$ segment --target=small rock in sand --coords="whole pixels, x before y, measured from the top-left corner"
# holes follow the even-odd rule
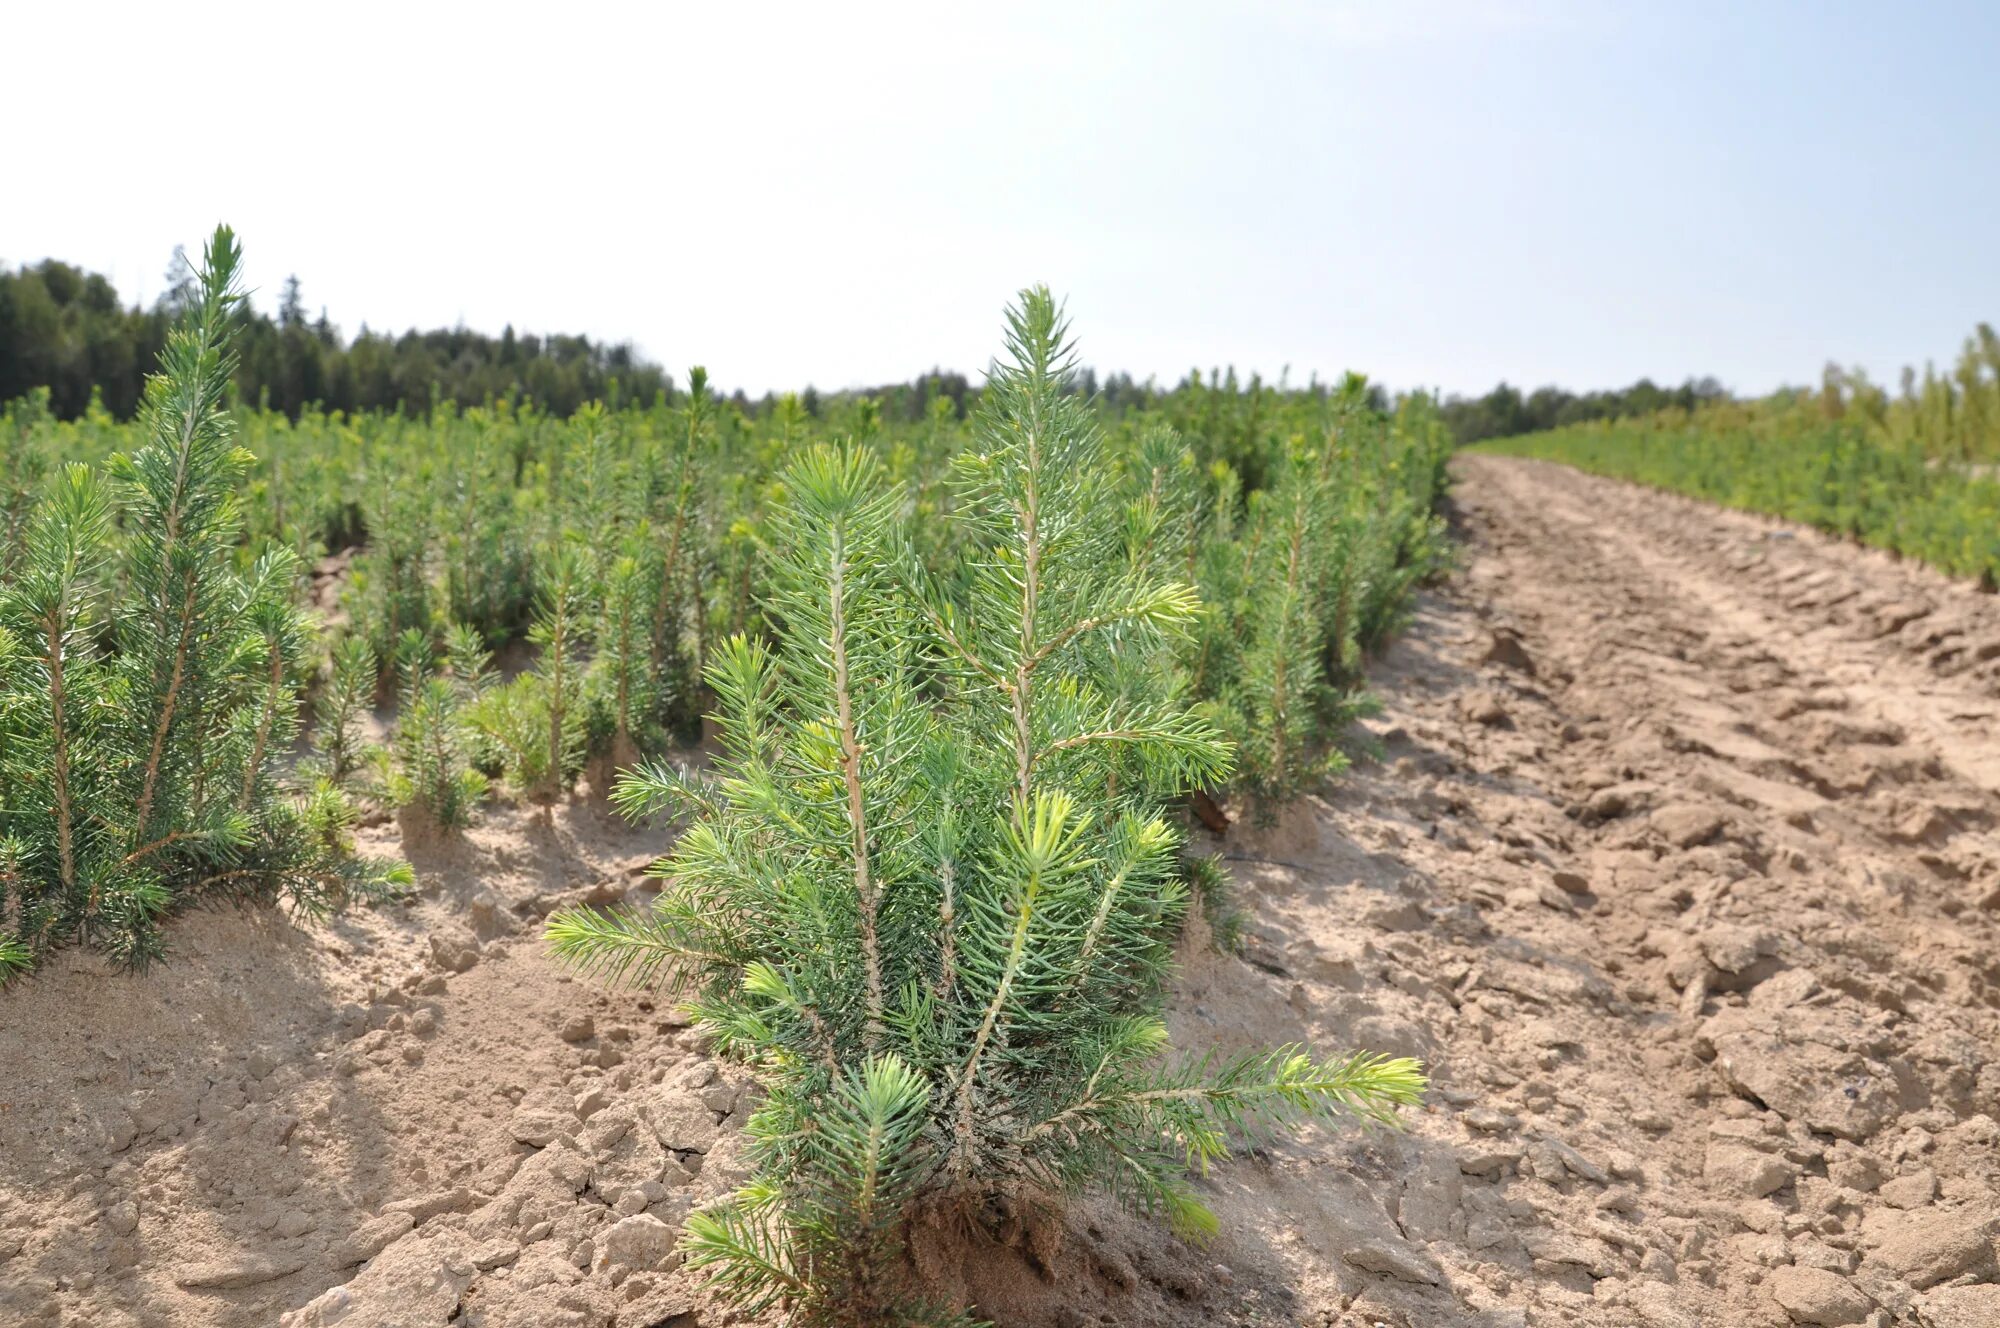
[[[1989,1283],[1938,1288],[1920,1299],[1922,1322],[1928,1328],[1991,1328],[2000,1322],[2000,1286]]]
[[[1882,1184],[1886,1174],[1882,1163],[1874,1154],[1845,1141],[1838,1141],[1826,1160],[1828,1176],[1835,1184],[1861,1192],[1871,1192]]]
[[[1458,1157],[1458,1164],[1462,1174],[1493,1178],[1504,1174],[1508,1168],[1519,1165],[1524,1151],[1517,1145],[1474,1141],[1461,1148]]]
[[[597,1272],[609,1272],[616,1282],[631,1272],[652,1271],[665,1267],[673,1254],[677,1238],[677,1229],[649,1214],[641,1213],[624,1218],[602,1232],[595,1239],[592,1266]]]
[[[347,1283],[356,1317],[325,1322],[424,1328],[456,1321],[462,1297],[477,1275],[464,1232],[447,1231],[432,1239],[418,1232],[392,1242],[363,1271]]]
[[[1703,956],[1718,969],[1727,974],[1742,974],[1748,972],[1761,961],[1776,956],[1780,947],[1780,937],[1766,930],[1732,925],[1719,925],[1703,930],[1696,939]]]
[[[1921,1290],[1969,1273],[1985,1275],[1995,1270],[1994,1231],[2000,1224],[2000,1216],[1971,1210],[1947,1211],[1928,1208],[1900,1215],[1900,1219],[1869,1258],[1869,1262],[1883,1266]]]
[[[1572,1146],[1557,1138],[1545,1138],[1537,1147],[1545,1150],[1557,1160],[1562,1168],[1574,1176],[1598,1185],[1608,1184],[1611,1178],[1604,1169],[1587,1158]]]
[[[1442,1276],[1437,1266],[1427,1253],[1418,1247],[1389,1235],[1363,1240],[1343,1251],[1342,1258],[1352,1267],[1420,1285],[1438,1285]]]
[[[299,1309],[280,1315],[278,1328],[329,1328],[346,1318],[354,1303],[353,1294],[346,1285],[340,1285],[329,1289]]]
[[[1879,1184],[1877,1192],[1889,1206],[1901,1209],[1916,1209],[1930,1203],[1938,1194],[1938,1179],[1934,1171],[1923,1169]]]
[[[637,1123],[628,1108],[627,1109],[607,1110],[595,1115],[586,1125],[581,1137],[585,1148],[593,1155],[602,1155],[624,1139]]]
[[[137,1127],[131,1115],[122,1109],[112,1106],[100,1120],[99,1124],[108,1152],[119,1153],[130,1147],[137,1135]]]
[[[1508,1133],[1518,1128],[1520,1124],[1519,1118],[1491,1107],[1475,1107],[1461,1114],[1460,1120],[1470,1130],[1481,1133],[1496,1134]]]
[[[1781,1158],[1732,1142],[1715,1141],[1708,1146],[1704,1174],[1711,1184],[1728,1193],[1745,1198],[1760,1198],[1783,1188],[1797,1178],[1798,1169]]]
[[[1951,838],[1956,828],[1953,818],[1935,806],[1923,805],[1911,809],[1895,823],[1890,832],[1890,838],[1899,842],[1940,846]]]
[[[1535,677],[1536,667],[1519,634],[1510,628],[1494,628],[1490,635],[1488,647],[1480,662],[1495,663]]]
[[[1582,805],[1581,816],[1586,822],[1597,823],[1618,819],[1631,814],[1642,806],[1650,795],[1650,788],[1632,784],[1618,784],[1596,790]]]
[[[433,934],[430,938],[430,949],[432,958],[439,968],[451,973],[464,973],[478,962],[479,954],[476,944],[443,935]]]
[[[1583,875],[1573,871],[1559,870],[1552,875],[1552,883],[1565,894],[1581,896],[1592,893],[1588,879]]]
[[[511,1264],[519,1258],[522,1249],[517,1242],[503,1238],[491,1241],[472,1252],[469,1260],[477,1270],[485,1271]]]
[[[1430,921],[1416,903],[1406,899],[1376,901],[1363,910],[1362,922],[1373,929],[1391,932],[1404,932],[1422,929]]]
[[[724,1080],[719,1080],[700,1091],[700,1098],[706,1108],[725,1118],[733,1112],[740,1098],[739,1086]]]
[[[471,1193],[462,1186],[385,1204],[382,1210],[384,1214],[397,1213],[408,1214],[418,1226],[430,1218],[441,1213],[462,1211],[471,1206]]]
[[[1650,825],[1675,847],[1685,850],[1712,842],[1722,834],[1725,823],[1722,817],[1711,809],[1689,804],[1676,804],[1660,808],[1650,816]]]
[[[136,1206],[128,1200],[115,1204],[105,1212],[104,1219],[105,1225],[115,1234],[121,1236],[129,1236],[137,1229],[139,1218]]]
[[[514,919],[508,912],[503,901],[489,891],[481,891],[470,902],[467,908],[468,921],[476,935],[483,941],[493,940],[514,930]]]
[[[581,1043],[589,1040],[595,1036],[595,1027],[593,1018],[588,1014],[581,1014],[570,1017],[562,1026],[561,1035],[566,1042]]]
[[[696,1097],[673,1092],[656,1099],[647,1110],[647,1120],[660,1144],[673,1152],[706,1152],[715,1140],[718,1131],[713,1113]]]
[[[576,1134],[578,1122],[572,1114],[547,1108],[523,1105],[513,1113],[509,1122],[509,1135],[517,1141],[535,1147],[544,1147],[560,1136]]]
[[[1824,1328],[1838,1328],[1863,1323],[1875,1303],[1845,1279],[1832,1272],[1817,1268],[1784,1266],[1772,1270],[1767,1281],[1773,1297],[1794,1322]]]

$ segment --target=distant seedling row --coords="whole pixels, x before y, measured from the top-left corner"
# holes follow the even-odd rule
[[[1892,395],[1859,373],[1830,369],[1820,390],[1787,392],[1751,402],[1720,401],[1643,417],[1583,425],[1479,444],[1480,451],[1537,457],[1803,523],[1928,563],[1945,573],[2000,587],[2000,346],[2000,337],[1983,324],[1965,346],[1950,372],[1905,373],[1899,394]]]

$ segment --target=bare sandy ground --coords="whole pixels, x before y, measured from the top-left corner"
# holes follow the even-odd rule
[[[1461,464],[1462,574],[1422,600],[1413,626],[1375,668],[1380,755],[1264,833],[1238,827],[1222,842],[1251,922],[1243,955],[1221,956],[1191,935],[1173,1016],[1178,1042],[1200,1051],[1302,1040],[1423,1055],[1437,1088],[1401,1134],[1334,1129],[1245,1151],[1205,1181],[1225,1234],[1197,1250],[1094,1204],[1053,1225],[1009,1213],[922,1242],[919,1263],[1010,1328],[1205,1324],[1507,1328],[1511,1325],[2000,1325],[2000,945],[2000,607],[1971,588],[1796,530],[1534,463],[1470,457]],[[631,830],[582,801],[544,826],[532,812],[495,811],[462,848],[416,852],[426,896],[305,932],[263,913],[199,913],[175,927],[173,963],[138,977],[72,954],[0,995],[0,1324],[425,1328],[439,1324],[664,1328],[729,1323],[669,1252],[682,1214],[736,1184],[745,1086],[649,999],[567,979],[541,952],[539,919],[564,900],[622,897],[665,835]]]

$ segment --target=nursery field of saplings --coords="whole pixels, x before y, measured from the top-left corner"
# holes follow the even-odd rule
[[[1720,401],[1633,418],[1592,423],[1480,444],[1481,452],[1541,458],[1803,523],[1928,563],[1950,575],[2000,586],[2000,372],[2000,337],[1982,324],[1948,373],[1906,371],[1899,393],[1892,395],[1860,374],[1829,369],[1820,390],[1785,392],[1755,401]]]
[[[944,692],[989,666],[963,653],[1003,610],[1061,713],[1041,714],[1020,679],[1005,679],[1023,741],[1107,752],[1113,799],[1240,796],[1263,818],[1345,759],[1335,739],[1362,704],[1360,662],[1405,613],[1412,587],[1445,565],[1440,498],[1449,446],[1426,397],[1386,406],[1361,378],[1304,391],[1201,380],[1110,418],[1072,392],[1067,328],[1049,296],[1030,292],[1010,314],[1008,354],[1037,392],[1006,410],[1003,377],[967,412],[948,396],[906,403],[894,419],[871,397],[832,400],[811,417],[793,396],[758,417],[716,398],[701,367],[650,403],[549,417],[527,402],[439,403],[429,416],[308,414],[297,420],[226,404],[230,251],[226,248],[131,424],[91,412],[59,423],[32,394],[0,412],[9,650],[22,661],[6,699],[31,744],[10,747],[14,826],[2,953],[14,967],[75,939],[139,960],[157,952],[156,918],[212,887],[266,889],[312,912],[356,887],[377,894],[403,877],[379,867],[297,870],[265,820],[308,805],[317,847],[338,846],[343,820],[377,806],[397,813],[407,834],[451,834],[494,799],[548,805],[633,768],[622,803],[649,812],[651,762],[734,720],[728,687],[756,683],[758,713],[796,714],[796,662],[770,678],[741,673],[803,640],[826,646],[829,612],[872,633],[912,611],[937,639],[909,636],[908,681],[871,657],[864,681],[916,689],[925,723],[939,723]],[[1041,591],[1037,563],[1061,553],[1089,569],[1088,586]],[[992,575],[1023,586],[1026,607],[976,598]],[[994,507],[1033,533],[1018,549],[996,534]],[[994,478],[1019,447],[1031,451],[1022,478]],[[823,565],[797,566],[798,550],[831,538]]]
[[[556,413],[519,394],[400,412],[267,411],[237,399],[238,246],[218,231],[130,419],[36,390],[0,411],[0,1323],[243,1328],[694,1328],[714,1324],[1403,1327],[2000,1324],[2000,841],[2000,611],[1971,579],[1994,574],[1990,465],[2000,440],[1990,336],[1956,372],[1891,400],[1862,383],[1512,439],[1455,457],[1442,408],[1350,378],[1298,388],[1217,374],[1097,395],[1060,300],[1033,287],[1000,312],[984,382],[744,401],[696,370]],[[1804,522],[1795,528],[1585,473],[1593,470]]]
[[[1339,740],[1364,705],[1360,665],[1446,558],[1438,502],[1449,444],[1427,398],[1385,404],[1361,379],[1299,392],[1212,380],[1114,416],[1077,392],[1069,326],[1047,291],[1027,290],[1007,313],[1004,350],[970,410],[943,396],[889,419],[876,399],[838,400],[814,417],[793,397],[758,417],[715,397],[701,368],[652,402],[551,417],[522,402],[439,403],[428,417],[279,415],[230,408],[237,246],[219,231],[134,421],[55,421],[33,395],[5,409],[6,849],[0,964],[20,975],[74,944],[136,968],[172,954],[170,917],[210,899],[272,900],[314,919],[357,900],[393,908],[417,883],[408,862],[355,849],[356,823],[393,813],[406,855],[458,838],[500,804],[553,810],[585,787],[635,819],[675,818],[682,829],[649,908],[561,908],[546,929],[555,956],[594,977],[666,994],[718,1055],[753,1068],[762,1100],[744,1126],[753,1173],[735,1194],[686,1215],[681,1253],[751,1314],[781,1307],[804,1323],[972,1322],[922,1284],[905,1247],[917,1212],[1102,1191],[1192,1237],[1215,1229],[1189,1178],[1247,1134],[1345,1113],[1387,1121],[1424,1086],[1414,1060],[1280,1044],[1219,1057],[1172,1051],[1158,1008],[1187,905],[1198,899],[1221,944],[1234,943],[1226,873],[1186,846],[1189,799],[1218,827],[1232,811],[1265,822],[1344,761]],[[714,754],[688,764],[706,726]]]

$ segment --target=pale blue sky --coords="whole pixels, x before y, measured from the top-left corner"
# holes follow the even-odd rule
[[[1999,6],[1438,0],[1434,3],[816,5],[442,7],[408,1],[338,6],[22,6],[0,22],[8,56],[0,119],[12,128],[0,260],[60,256],[114,274],[127,297],[155,295],[171,248],[226,218],[241,231],[267,308],[287,272],[347,330],[456,323],[627,338],[674,369],[701,360],[728,387],[829,387],[905,378],[934,364],[976,371],[997,347],[1000,307],[1018,285],[1043,280],[1068,296],[1089,363],[1172,379],[1191,366],[1365,372],[1390,383],[1480,392],[1498,380],[1590,387],[1711,372],[1741,391],[1812,379],[1829,357],[1891,379],[1903,363],[1948,359],[1978,319],[2000,319]],[[177,102],[207,61],[214,77],[199,105]]]

